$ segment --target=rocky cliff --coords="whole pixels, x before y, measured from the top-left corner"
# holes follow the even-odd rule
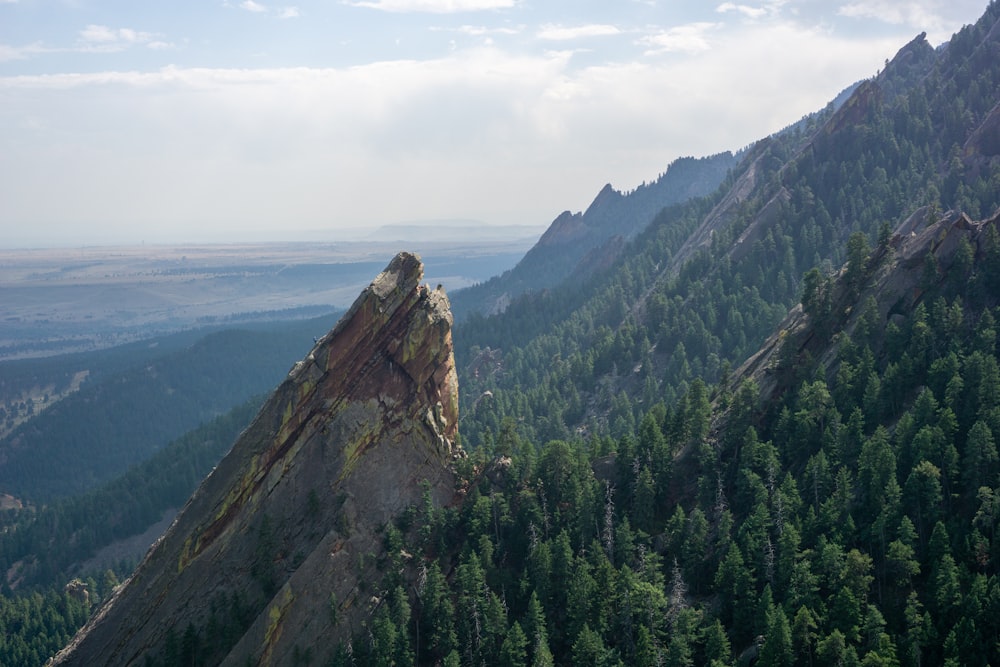
[[[363,292],[345,316],[290,373],[127,582],[53,661],[60,665],[164,664],[181,650],[196,650],[199,664],[289,664],[307,654],[322,665],[338,642],[362,631],[378,600],[383,575],[373,555],[382,551],[382,532],[388,521],[422,500],[425,487],[436,505],[451,503],[455,485],[450,463],[460,452],[456,443],[458,389],[453,359],[449,302],[443,291],[420,285],[424,271],[418,256],[402,253]]]

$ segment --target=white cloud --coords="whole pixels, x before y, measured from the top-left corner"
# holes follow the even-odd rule
[[[124,50],[132,46],[144,44],[148,45],[152,48],[162,48],[166,43],[156,39],[154,34],[127,28],[114,29],[104,25],[90,24],[80,31],[80,47],[74,50],[85,52],[115,52]]]
[[[653,55],[665,53],[683,53],[694,54],[706,51],[711,48],[707,36],[708,32],[719,27],[719,24],[708,22],[699,22],[690,24],[678,26],[653,34],[642,37],[638,43],[647,48],[646,55]]]
[[[24,59],[26,55],[23,48],[15,47],[4,44],[0,44],[0,62],[8,62],[16,60]]]
[[[140,32],[127,28],[119,29],[119,38],[129,43],[144,43],[150,41],[153,37],[148,33]]]
[[[587,24],[589,25],[571,26],[547,25],[542,27],[537,35],[541,39],[555,41],[566,41],[589,37],[608,36],[619,35],[621,32],[616,26],[607,24]]]
[[[463,25],[456,28],[435,26],[430,29],[433,31],[443,31],[456,32],[471,36],[508,35],[514,35],[522,33],[526,27],[523,24],[515,27],[494,27],[467,25]]]
[[[760,7],[754,7],[746,5],[737,4],[730,2],[726,2],[716,7],[716,12],[721,13],[725,13],[734,11],[753,19],[764,17],[768,12],[766,8]]]
[[[905,26],[916,31],[926,31],[931,41],[935,43],[946,41],[956,29],[956,23],[960,22],[960,17],[974,16],[981,13],[983,3],[979,0],[866,0],[866,2],[849,2],[839,7],[837,13],[842,17],[861,19],[874,19],[890,25]]]
[[[96,25],[92,24],[80,31],[80,36],[84,41],[98,43],[105,43],[114,42],[118,40],[117,32],[106,26]]]
[[[273,8],[265,4],[251,0],[244,0],[237,5],[233,5],[227,0],[225,0],[222,5],[227,8],[238,8],[256,14],[267,14],[275,17],[279,19],[287,19],[298,18],[302,15],[298,6],[285,6]]]
[[[239,4],[239,7],[245,10],[255,13],[261,13],[266,11],[268,9],[266,7],[258,3],[253,0],[245,0]]]
[[[432,13],[443,14],[513,8],[520,0],[350,0],[346,3],[358,7],[362,7],[397,13]]]
[[[175,48],[176,44],[159,39],[158,35],[128,28],[114,29],[104,25],[91,24],[80,30],[78,42],[73,47],[49,47],[39,42],[21,46],[15,46],[0,44],[0,63],[26,59],[45,54],[82,53],[112,53],[124,51],[131,47],[144,45],[151,50],[163,50]]]
[[[936,18],[934,14],[920,3],[890,2],[875,0],[870,0],[864,3],[852,3],[841,6],[838,10],[838,15],[854,18],[873,18],[891,24],[903,24],[924,23],[930,19]]]
[[[26,59],[35,55],[45,53],[51,51],[39,43],[35,43],[23,46],[13,46],[4,44],[0,44],[0,63]]]
[[[722,32],[711,48],[687,57],[578,68],[570,50],[526,57],[490,47],[459,51],[440,59],[387,61],[346,68],[230,69],[166,68],[154,71],[0,78],[0,145],[7,147],[0,157],[0,201],[5,201],[5,217],[33,224],[48,220],[109,221],[124,231],[134,225],[191,235],[209,226],[226,229],[303,228],[358,226],[412,218],[467,217],[497,222],[545,223],[564,208],[582,209],[607,180],[624,189],[655,177],[673,158],[739,148],[821,107],[845,85],[873,73],[899,43],[848,41],[826,33],[807,33],[788,25],[753,25],[749,30]],[[45,196],[57,182],[60,196]]]

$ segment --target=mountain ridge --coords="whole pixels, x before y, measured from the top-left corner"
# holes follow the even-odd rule
[[[526,292],[553,287],[571,275],[579,278],[593,274],[583,261],[590,252],[617,236],[630,240],[647,226],[661,209],[672,204],[708,194],[716,189],[736,162],[736,157],[730,151],[702,158],[685,157],[674,160],[662,174],[651,183],[644,183],[630,192],[624,193],[607,184],[600,190],[586,210],[580,214],[565,211],[555,218],[536,243],[515,267],[488,281],[456,292],[452,298],[460,320],[469,312],[489,313],[501,312],[510,300]]]
[[[920,35],[903,48],[878,75],[856,87],[843,105],[794,128],[759,141],[744,152],[739,166],[710,198],[666,209],[628,245],[598,283],[584,281],[510,303],[508,318],[472,318],[459,324],[466,344],[479,350],[513,350],[490,380],[464,375],[462,385],[470,403],[485,391],[492,392],[497,417],[483,412],[483,424],[495,432],[503,418],[527,400],[531,412],[550,416],[536,425],[522,421],[522,435],[563,438],[580,428],[619,436],[636,417],[613,405],[620,392],[646,404],[677,401],[694,378],[717,382],[727,364],[736,365],[757,348],[798,300],[804,274],[817,265],[827,273],[844,262],[848,237],[861,230],[872,243],[883,224],[892,227],[922,205],[965,210],[971,219],[989,217],[1000,202],[995,180],[1000,172],[1000,154],[993,153],[984,128],[994,122],[1000,71],[986,54],[1000,55],[997,5],[993,2],[978,22],[959,31],[949,47],[932,51]],[[551,417],[552,398],[535,400],[542,392],[519,389],[513,378],[531,377],[560,394],[565,413]],[[621,430],[610,427],[621,416]],[[548,363],[559,356],[566,364]]]

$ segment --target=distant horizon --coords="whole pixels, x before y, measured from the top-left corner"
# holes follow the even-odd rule
[[[139,247],[228,246],[271,244],[335,244],[342,243],[359,244],[392,242],[416,242],[428,239],[418,236],[418,232],[437,227],[440,231],[476,229],[480,234],[467,234],[455,239],[455,243],[466,243],[481,239],[491,242],[513,242],[535,240],[548,228],[549,223],[536,225],[524,224],[491,224],[475,220],[445,220],[405,221],[386,223],[372,228],[354,227],[324,230],[320,229],[285,230],[276,228],[255,230],[248,235],[240,235],[236,239],[231,231],[206,231],[202,236],[134,238],[119,236],[97,237],[91,236],[68,236],[64,238],[35,238],[27,237],[20,241],[9,236],[0,237],[0,250],[49,250],[87,248],[135,248]],[[408,231],[412,233],[398,238],[378,238],[379,233]]]

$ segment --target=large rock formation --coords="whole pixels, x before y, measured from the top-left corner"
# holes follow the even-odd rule
[[[450,463],[459,452],[455,443],[458,395],[451,340],[452,317],[445,292],[420,285],[423,269],[419,257],[401,252],[365,291],[341,320],[291,372],[134,573],[53,662],[60,665],[162,664],[194,642],[202,664],[287,664],[306,654],[322,665],[338,642],[361,631],[377,598],[382,575],[373,556],[382,550],[382,528],[403,510],[422,501],[425,487],[438,505],[451,502],[455,485]]]

